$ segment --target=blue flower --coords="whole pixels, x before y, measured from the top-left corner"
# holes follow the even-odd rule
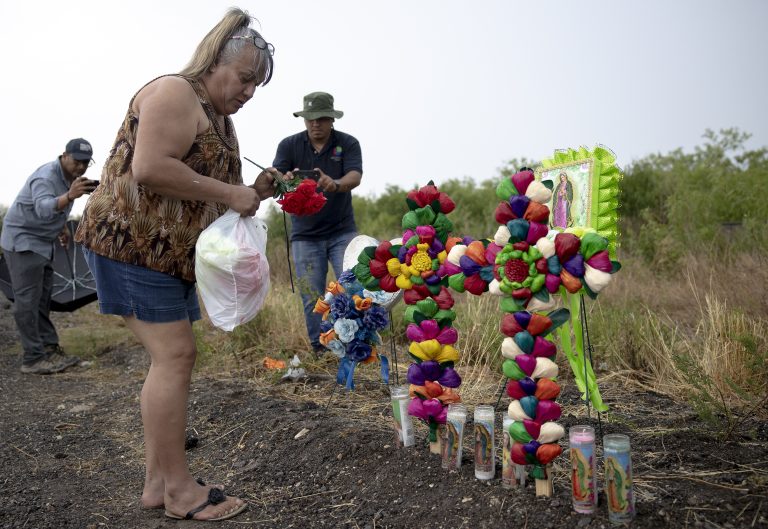
[[[356,277],[352,270],[348,270],[339,275],[338,281],[345,290],[347,295],[351,297],[356,294],[362,296],[363,288],[362,284],[358,281]]]
[[[386,310],[382,307],[373,305],[368,311],[366,311],[363,317],[363,325],[367,328],[376,330],[385,328],[389,322]]]
[[[355,313],[355,308],[353,300],[345,294],[337,294],[331,302],[331,314],[334,319],[346,318]]]
[[[359,340],[355,340],[348,344],[346,356],[351,360],[360,362],[366,359],[370,356],[372,350],[371,346]]]
[[[355,339],[361,341],[370,343],[370,339],[374,331],[367,327],[360,327],[358,331],[355,334]]]
[[[346,347],[341,341],[337,339],[338,340],[333,340],[329,342],[326,346],[334,355],[340,358],[344,357],[346,353]]]
[[[389,292],[383,291],[372,291],[365,289],[363,293],[362,297],[368,297],[372,299],[374,304],[383,305],[390,301],[393,294]]]
[[[334,324],[334,329],[338,337],[342,342],[347,343],[351,342],[354,338],[359,326],[356,320],[354,320],[343,318],[339,318]]]
[[[320,329],[321,333],[324,333],[328,331],[332,328],[333,328],[333,323],[327,320],[323,320],[320,324]]]

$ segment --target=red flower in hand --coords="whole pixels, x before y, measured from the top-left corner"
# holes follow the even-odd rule
[[[320,211],[325,204],[327,199],[323,194],[317,191],[317,183],[311,179],[304,179],[294,190],[284,193],[283,197],[277,201],[285,212],[299,216],[312,215]]]

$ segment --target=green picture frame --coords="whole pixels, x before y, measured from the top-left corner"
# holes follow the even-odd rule
[[[609,254],[615,259],[618,236],[618,204],[619,182],[622,175],[612,151],[603,145],[590,150],[586,148],[557,150],[552,158],[543,160],[534,172],[537,179],[545,183],[552,182],[552,197],[548,205],[550,211],[549,228],[558,231],[591,228],[609,241]]]

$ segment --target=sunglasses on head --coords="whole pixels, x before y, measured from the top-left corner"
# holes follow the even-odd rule
[[[234,36],[229,39],[246,40],[251,42],[254,46],[261,50],[267,50],[271,57],[274,55],[274,46],[270,43],[266,42],[262,37],[254,35],[243,35],[241,36]]]

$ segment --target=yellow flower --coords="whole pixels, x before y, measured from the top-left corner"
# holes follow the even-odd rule
[[[390,258],[386,263],[387,268],[388,272],[392,277],[398,277],[401,273],[401,265],[400,261],[396,258]]]
[[[408,290],[412,288],[413,284],[409,278],[404,275],[399,275],[396,279],[396,285],[399,289],[404,290]]]
[[[429,246],[426,244],[417,244],[417,251],[411,258],[411,267],[415,274],[431,270],[432,268],[432,260],[427,252]]]
[[[420,342],[412,342],[409,347],[409,352],[418,358],[425,361],[432,360],[434,356],[440,354],[441,345],[437,340],[433,339]]]
[[[448,361],[457,362],[459,359],[459,354],[457,350],[453,346],[449,345],[444,345],[441,350],[439,355],[432,359],[439,363],[450,362]]]
[[[458,351],[450,345],[441,345],[437,340],[433,339],[420,342],[412,342],[409,347],[409,352],[419,359],[424,361],[433,360],[442,363],[451,361],[456,362],[459,358]]]

